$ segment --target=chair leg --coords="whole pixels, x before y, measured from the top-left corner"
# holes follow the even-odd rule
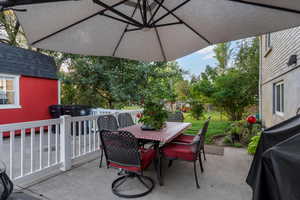
[[[100,161],[99,168],[102,168],[103,154],[104,152],[102,151],[104,151],[102,147],[101,149],[101,156]]]
[[[172,166],[173,162],[173,160],[169,160],[168,167],[169,168]]]
[[[203,174],[204,170],[202,160],[201,153],[199,153],[199,162],[201,171]]]
[[[200,186],[198,180],[197,172],[196,167],[196,161],[192,162],[194,163],[194,172],[196,184],[196,186],[199,190]]]
[[[203,147],[202,151],[203,153],[204,159],[206,162],[206,156],[204,147]]]

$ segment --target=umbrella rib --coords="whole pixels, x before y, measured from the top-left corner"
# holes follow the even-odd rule
[[[210,46],[212,44],[209,40],[198,32],[192,27],[181,19],[175,14],[173,12],[169,12],[171,11],[163,5],[160,6],[167,11],[180,22],[182,22],[182,24],[183,24],[196,34],[203,40],[207,42]],[[158,3],[157,0],[154,0],[154,1]]]
[[[175,11],[182,7],[183,6],[187,3],[191,1],[192,0],[187,0],[183,2],[174,8],[170,10],[168,9],[166,14],[163,15],[157,19],[152,23],[153,25],[158,22],[165,18],[166,17],[171,14]],[[163,2],[156,2],[159,3],[161,7],[165,7],[163,6]]]
[[[141,0],[137,0],[139,1],[137,2],[138,8],[140,12],[141,17],[143,21],[144,22],[145,22],[144,17],[143,11],[141,7],[141,3],[140,5]]]
[[[126,24],[129,24],[136,27],[140,27],[135,24],[131,22],[118,18],[104,13],[102,14],[100,15],[102,15],[109,18],[122,22]]]
[[[161,1],[160,5],[159,3],[156,9],[150,18],[148,22],[149,24],[150,22],[151,24],[152,18],[153,20],[156,15],[161,6],[161,4],[163,4],[165,0],[161,0]]]
[[[159,35],[158,31],[156,27],[154,27],[156,34],[158,40],[162,55],[164,59],[164,61],[167,61],[166,55],[162,44],[161,39]],[[150,8],[148,0],[146,0],[147,4],[149,7],[149,11],[152,16],[151,6]]]
[[[142,24],[138,21],[117,10],[113,8],[113,7],[106,4],[99,0],[93,0],[95,3],[107,9],[117,15],[129,21],[131,21],[131,22],[136,24],[136,26],[141,26],[142,28],[143,24]]]
[[[272,9],[282,11],[289,12],[297,14],[300,14],[300,11],[298,10],[287,8],[276,6],[264,4],[255,2],[251,2],[243,0],[225,0],[228,1],[235,2],[237,3],[250,5],[260,7]]]
[[[74,23],[70,25],[56,31],[35,41],[30,44],[33,45],[34,45],[57,34],[66,30],[81,23],[90,19],[102,13],[103,13],[109,9],[102,9],[102,10],[89,16]],[[114,7],[118,6],[120,5],[128,1],[129,0],[124,0],[120,2],[113,5],[111,6]]]
[[[114,49],[112,56],[115,56],[116,52],[118,49],[125,35],[127,29],[129,25],[130,24],[127,24],[123,31],[121,36],[120,39],[119,39],[117,44],[115,48]],[[131,16],[133,18],[135,14],[138,7],[138,4],[136,4],[136,5],[133,12]]]

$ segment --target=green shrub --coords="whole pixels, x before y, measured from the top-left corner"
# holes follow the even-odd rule
[[[190,112],[193,118],[199,120],[201,116],[202,117],[204,114],[204,108],[203,104],[199,101],[192,101],[191,103],[190,101],[191,108]]]
[[[244,146],[240,143],[234,143],[233,146],[237,148],[242,148]]]
[[[232,142],[231,136],[226,136],[223,141],[223,144],[227,145],[231,145],[229,146],[233,145],[233,140]]]
[[[144,105],[143,110],[142,116],[139,120],[140,123],[142,123],[147,126],[156,129],[161,129],[163,126],[168,116],[168,114],[166,110],[164,108],[164,103],[162,102],[147,101]]]
[[[246,121],[244,120],[240,120],[242,121],[236,121],[231,124],[229,128],[226,132],[229,135],[233,138],[235,138],[233,142],[233,143],[236,141],[244,145],[248,145],[250,142],[252,137],[254,136],[261,131],[261,125],[259,124],[250,124]]]
[[[261,134],[259,132],[258,134],[252,137],[250,142],[248,146],[248,153],[252,155],[254,155],[256,151],[260,138]]]

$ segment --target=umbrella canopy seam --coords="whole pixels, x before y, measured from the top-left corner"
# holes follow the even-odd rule
[[[58,30],[39,39],[31,43],[31,45],[34,45],[42,41],[55,35],[72,27],[77,25],[94,17],[108,10],[106,9],[101,9],[101,10],[91,15],[76,22]],[[124,3],[125,2],[129,1],[128,0],[124,0],[122,1],[117,3],[112,6],[113,7],[115,7]]]
[[[161,39],[159,35],[158,31],[156,27],[154,27],[156,34],[158,40],[162,55],[164,59],[164,61],[167,61],[166,55],[162,44]],[[151,8],[148,2],[147,0],[147,3],[149,7],[149,11],[152,16],[152,14]],[[151,22],[150,20],[149,22]]]
[[[122,34],[119,40],[118,41],[118,42],[114,49],[112,56],[115,56],[116,53],[118,48],[119,48],[120,45],[122,40],[124,37],[126,33],[127,27],[128,29],[129,24],[127,24],[123,32],[122,33]],[[132,14],[132,16],[133,18],[137,9],[138,5],[136,5]],[[137,0],[139,1],[141,0]]]

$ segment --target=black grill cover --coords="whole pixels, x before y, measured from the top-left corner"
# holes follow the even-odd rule
[[[300,198],[300,149],[300,117],[299,115],[292,118],[265,130],[262,134],[259,144],[246,181],[251,187],[253,191],[253,200],[299,200]],[[299,178],[294,179],[296,176]]]

